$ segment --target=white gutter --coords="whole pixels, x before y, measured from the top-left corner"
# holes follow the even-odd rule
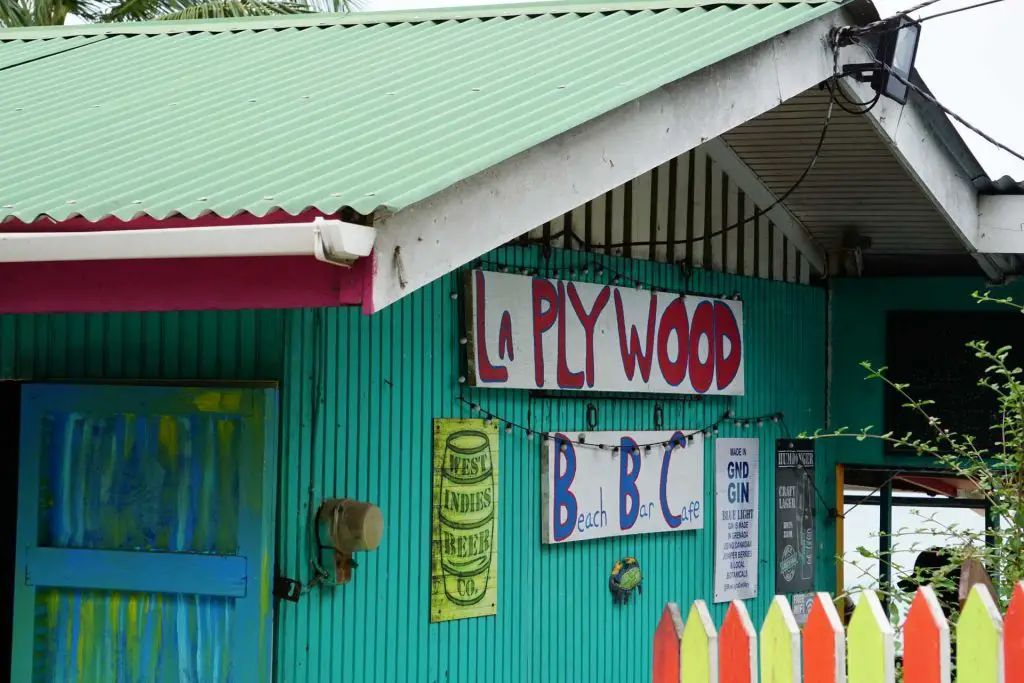
[[[350,266],[356,259],[370,255],[377,234],[375,228],[331,219],[318,218],[310,222],[109,231],[25,233],[0,233],[0,262],[34,262],[231,257],[282,256],[312,256],[319,260],[341,266]]]

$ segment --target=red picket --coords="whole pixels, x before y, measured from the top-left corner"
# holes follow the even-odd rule
[[[840,618],[830,597],[825,593],[816,593],[814,600],[802,633],[804,680],[816,683],[845,683],[846,678],[845,665],[845,643],[843,627]]]
[[[903,683],[950,683],[950,636],[948,623],[932,588],[928,586],[919,588],[914,598],[903,627],[904,640]]]
[[[664,609],[655,633],[654,642],[653,667],[653,683],[679,683],[681,674],[681,663],[680,659],[681,645],[681,639],[683,632],[683,621],[676,603],[668,602]]]
[[[1004,643],[1005,683],[1024,683],[1024,583],[1018,583],[1014,588],[1012,598],[1004,620]]]
[[[719,683],[757,683],[757,632],[742,601],[734,600],[729,607],[719,633],[719,651],[722,655],[719,662]]]

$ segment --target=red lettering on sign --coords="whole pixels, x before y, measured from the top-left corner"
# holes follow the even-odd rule
[[[723,301],[716,301],[714,305],[714,323],[716,343],[715,347],[716,357],[716,373],[717,387],[720,391],[730,385],[737,375],[741,364],[742,354],[742,343],[737,321],[731,307]],[[730,344],[729,356],[725,355],[724,343],[727,338]]]
[[[685,377],[689,352],[688,344],[689,332],[689,324],[684,299],[680,297],[673,300],[668,306],[662,315],[658,330],[658,355],[659,365],[662,375],[668,384],[675,386],[680,385]],[[676,353],[675,361],[670,358],[669,340],[673,331],[676,331],[676,342],[674,346]]]
[[[655,293],[651,292],[644,351],[640,347],[639,334],[635,326],[630,325],[630,337],[627,345],[625,322],[625,314],[620,293],[616,289],[614,297],[621,357],[627,378],[632,381],[635,373],[636,365],[639,364],[642,379],[645,383],[649,381],[651,365],[653,358],[657,300]]]
[[[535,381],[537,388],[544,386],[543,334],[553,326],[558,316],[557,292],[555,287],[550,281],[536,277],[532,282],[533,338]]]
[[[602,288],[589,312],[585,310],[574,285],[570,283],[567,289],[569,299],[578,318],[584,328],[586,352],[586,385],[593,388],[595,381],[594,330],[598,319],[610,299],[610,288],[606,286]]]
[[[558,327],[557,382],[560,389],[579,389],[583,387],[584,375],[583,371],[573,372],[568,368],[567,359],[568,352],[566,334],[566,322],[565,287],[564,283],[558,282]]]
[[[487,350],[487,339],[485,322],[486,300],[485,278],[483,271],[477,271],[475,275],[476,283],[476,294],[475,298],[476,310],[476,324],[477,376],[483,382],[506,382],[508,378],[508,369],[504,366],[494,365],[490,362]]]
[[[499,358],[514,361],[514,352],[510,312],[506,310],[503,312],[499,329],[498,344]]]
[[[699,393],[705,393],[711,386],[714,375],[715,363],[714,310],[712,303],[706,300],[698,304],[692,316],[689,343],[689,353],[690,381],[695,391]],[[707,337],[707,358],[701,363],[699,352],[701,337]]]

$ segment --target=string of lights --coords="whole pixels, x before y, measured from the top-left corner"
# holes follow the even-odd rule
[[[689,442],[693,442],[695,435],[707,436],[717,435],[721,426],[731,421],[734,426],[741,428],[762,427],[767,424],[777,424],[783,421],[783,414],[779,412],[749,417],[738,417],[730,410],[726,410],[715,421],[698,429],[679,432]],[[461,394],[458,399],[469,407],[472,412],[482,414],[486,423],[503,425],[505,432],[511,434],[517,431],[525,434],[527,440],[531,440],[536,436],[546,443],[556,438],[553,434],[524,425],[500,416],[489,409]],[[620,447],[607,444],[594,444],[586,442],[585,437],[582,433],[575,438],[558,438],[565,445],[571,444],[575,447],[591,448],[611,451],[613,455],[618,453]],[[636,444],[637,451],[642,450],[649,453],[652,449],[665,448],[676,442],[672,439],[652,443]]]
[[[607,276],[608,280],[607,284],[631,286],[640,289],[646,289],[656,292],[673,293],[712,298],[742,300],[740,293],[736,292],[729,294],[718,293],[714,294],[692,290],[684,287],[685,291],[680,292],[633,276],[596,261],[588,261],[571,267],[535,266],[516,266],[489,260],[478,260],[473,263],[474,268],[486,266],[502,273],[515,273],[527,276],[542,275],[558,279],[573,278],[592,274],[598,278]]]

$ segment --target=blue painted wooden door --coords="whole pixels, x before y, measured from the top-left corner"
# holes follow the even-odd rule
[[[23,388],[12,680],[22,683],[259,683],[269,681],[271,642],[271,561],[276,439],[276,394],[273,390],[39,384]]]

